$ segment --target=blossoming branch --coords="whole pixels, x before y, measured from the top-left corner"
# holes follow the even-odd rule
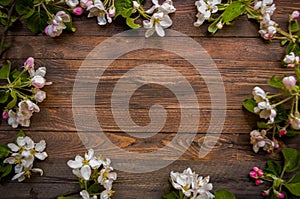
[[[9,125],[16,129],[18,126],[29,127],[30,125],[30,119],[34,112],[38,112],[41,110],[37,104],[43,101],[46,97],[46,92],[41,89],[46,85],[51,85],[52,83],[46,81],[45,77],[46,71],[46,67],[39,67],[36,71],[34,68],[34,58],[29,57],[25,62],[22,67],[22,71],[15,70],[11,70],[11,64],[9,61],[4,65],[0,69],[0,79],[5,82],[5,85],[0,86],[0,107],[2,110],[2,118],[7,120]]]
[[[115,192],[112,188],[112,184],[117,178],[117,173],[112,171],[114,170],[111,164],[111,160],[102,156],[96,157],[93,149],[89,149],[87,153],[85,153],[84,157],[77,155],[74,160],[68,160],[67,164],[72,170],[73,174],[78,177],[80,189],[79,193],[83,199],[98,199],[96,198],[105,199],[110,199],[114,192]],[[61,199],[66,198],[72,198],[68,196],[78,193],[74,193],[70,194],[66,194],[57,198]]]

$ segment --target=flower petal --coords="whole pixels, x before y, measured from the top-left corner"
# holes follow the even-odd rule
[[[40,160],[45,160],[48,156],[49,155],[45,152],[41,152],[43,153],[36,153],[35,156],[37,158]]]
[[[90,180],[91,172],[91,167],[88,165],[84,165],[80,170],[80,172],[84,180]]]
[[[12,143],[10,143],[7,145],[13,152],[17,152],[19,149],[19,148],[16,144]]]
[[[40,173],[41,177],[43,174],[43,170],[39,168],[34,168],[30,170],[35,173]]]
[[[45,140],[41,140],[40,142],[35,145],[35,149],[37,152],[41,152],[46,148],[46,144]]]
[[[76,161],[72,160],[69,160],[67,163],[67,165],[71,168],[76,169],[81,168],[83,164],[82,161],[78,161],[74,160]]]

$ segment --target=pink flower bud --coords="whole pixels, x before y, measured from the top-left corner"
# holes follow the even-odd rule
[[[37,88],[43,88],[46,82],[46,80],[41,76],[38,75],[34,76],[31,80],[32,85],[33,85]]]
[[[296,84],[296,80],[294,76],[291,76],[283,78],[283,83],[287,89],[292,89]]]
[[[253,171],[258,172],[260,170],[262,170],[257,167],[253,167]]]
[[[109,18],[110,16],[111,18],[115,16],[116,14],[116,10],[114,6],[111,6],[108,11]]]
[[[255,183],[257,186],[263,183],[263,181],[259,179],[258,179],[254,181],[256,182]]]
[[[299,11],[293,11],[292,16],[291,14],[291,19],[295,20],[299,18],[300,16],[300,15]]]
[[[56,35],[57,37],[56,32],[54,28],[54,25],[50,24],[52,25],[48,25],[45,29],[44,31],[46,35],[50,36],[51,37],[56,37]]]
[[[277,193],[277,197],[281,199],[284,199],[285,197],[284,193]]]
[[[36,92],[35,96],[35,100],[38,102],[42,102],[46,97],[46,92],[40,90]]]
[[[73,10],[73,14],[77,15],[79,15],[77,16],[82,15],[83,11],[84,10],[80,7],[75,7]]]
[[[255,171],[251,171],[249,174],[250,177],[256,179],[257,177],[257,173]]]
[[[262,191],[262,196],[267,197],[269,194],[269,190],[266,190]]]
[[[30,69],[34,67],[34,58],[31,57],[27,58],[27,59],[24,64],[24,68],[26,69]]]
[[[3,119],[7,119],[9,116],[8,112],[7,111],[3,111],[2,116]]]
[[[264,176],[264,174],[262,170],[258,170],[260,171],[257,171],[257,175],[260,177]]]
[[[281,137],[287,134],[287,131],[284,129],[282,129],[279,133],[279,137]]]

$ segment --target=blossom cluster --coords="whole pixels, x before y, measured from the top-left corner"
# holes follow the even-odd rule
[[[110,5],[107,0],[105,4],[100,0],[66,0],[65,2],[70,8],[73,14],[77,15],[81,15],[85,12],[83,11],[87,11],[89,12],[88,17],[97,17],[98,25],[102,26],[112,22],[113,18],[116,14],[116,9],[114,5],[114,0]],[[45,34],[51,37],[56,37],[60,35],[61,35],[62,31],[67,28],[65,24],[65,23],[69,23],[71,22],[71,18],[69,14],[68,14],[64,11],[58,11],[52,18],[51,24],[49,24],[45,29]]]
[[[13,98],[15,105],[18,99],[20,99],[18,106],[12,105],[8,103],[4,110],[2,114],[3,119],[8,119],[8,124],[15,128],[16,128],[20,125],[24,127],[30,127],[30,120],[34,112],[38,112],[41,110],[37,104],[43,101],[46,97],[46,92],[41,89],[46,85],[51,85],[51,82],[47,82],[45,78],[46,72],[46,67],[39,67],[36,71],[34,68],[34,58],[30,57],[24,62],[23,71],[18,75],[19,76],[7,85],[8,86],[3,87],[12,93],[10,94]]]
[[[212,16],[211,16],[212,14],[217,12],[219,9],[218,10],[218,5],[221,4],[222,1],[220,0],[197,0],[195,3],[195,5],[197,9],[198,12],[196,16],[197,18],[196,22],[194,24],[195,27],[198,27],[202,25],[206,20],[210,20]],[[219,23],[219,29],[221,29],[223,25],[221,24],[223,23]]]
[[[4,163],[15,165],[14,168],[15,174],[12,179],[12,180],[16,180],[16,179],[20,182],[26,179],[31,177],[32,173],[38,173],[43,176],[43,170],[39,168],[34,168],[33,166],[35,159],[44,160],[48,157],[47,153],[44,151],[46,147],[46,142],[43,140],[37,143],[34,143],[34,142],[30,137],[26,136],[20,136],[16,138],[16,143],[10,143],[6,146],[10,147],[11,153],[10,157],[6,158],[4,161]]]
[[[277,25],[271,18],[276,8],[274,3],[273,5],[273,0],[264,0],[262,1],[257,1],[254,6],[255,11],[256,10],[260,10],[261,17],[260,15],[259,18],[260,24],[260,28],[259,32],[260,34],[263,38],[268,40],[273,38],[277,31],[276,27]]]
[[[252,172],[251,170],[249,174],[250,178],[251,178],[255,180],[255,183],[257,186],[262,184],[266,180],[268,180],[268,174],[265,174],[262,169],[261,169],[257,167],[253,167]],[[267,190],[263,190],[262,192],[262,196],[266,197],[270,195],[270,191],[272,190],[277,198],[282,199],[286,198],[285,197],[285,194],[282,192],[278,191],[272,187],[271,188]]]
[[[166,36],[165,35],[165,33],[164,29],[168,28],[172,25],[172,21],[170,17],[169,18],[169,14],[173,13],[177,10],[176,9],[173,5],[173,4],[172,0],[167,0],[161,5],[159,5],[158,0],[152,0],[153,5],[150,9],[145,12],[148,14],[152,14],[151,18],[148,20],[144,20],[143,23],[144,28],[147,29],[146,34],[145,32],[145,37],[149,37],[154,34],[155,31],[160,37]],[[141,6],[135,1],[134,0],[134,5],[137,10]]]
[[[170,177],[172,185],[175,189],[181,191],[184,195],[185,196],[192,199],[201,198],[210,199],[214,198],[214,195],[209,191],[211,191],[213,187],[212,183],[209,183],[210,178],[209,176],[205,177],[200,176],[194,172],[189,168],[188,168],[181,173],[172,171],[170,174]]]
[[[74,160],[69,160],[67,163],[68,166],[73,169],[72,173],[78,177],[82,187],[84,188],[80,193],[83,199],[91,199],[89,198],[96,199],[99,194],[97,193],[92,193],[88,191],[88,185],[95,182],[104,187],[104,190],[100,194],[100,199],[108,199],[112,196],[114,192],[112,189],[112,184],[117,178],[117,173],[112,171],[114,170],[111,164],[111,160],[107,158],[106,159],[101,156],[100,157],[96,157],[93,149],[89,149],[87,153],[85,153],[84,157],[77,155]]]
[[[260,118],[267,120],[267,123],[264,123],[264,128],[261,130],[254,130],[250,132],[250,142],[253,146],[253,151],[257,153],[261,147],[264,151],[271,152],[280,147],[275,135],[276,134],[278,138],[284,137],[287,133],[288,126],[289,127],[295,130],[300,130],[300,119],[298,111],[298,102],[297,97],[299,90],[298,91],[297,81],[294,76],[288,76],[278,80],[272,80],[276,82],[276,86],[282,87],[283,93],[276,94],[272,96],[267,93],[260,87],[255,87],[252,92],[255,106],[253,109],[253,112],[259,115]],[[291,109],[287,119],[279,119],[278,118],[276,122],[276,117],[287,113],[281,111],[278,113],[277,107],[291,100],[295,103],[292,107],[296,107]],[[285,99],[279,99],[280,96],[285,96]],[[275,98],[276,103],[273,103],[269,100],[274,100]]]
[[[102,26],[108,23],[112,23],[113,19],[118,15],[126,15],[126,24],[134,28],[140,27],[133,22],[138,18],[130,18],[131,14],[132,15],[138,14],[138,17],[141,16],[147,20],[143,20],[143,27],[147,30],[145,34],[146,37],[150,37],[152,35],[156,32],[159,36],[163,37],[165,33],[164,29],[168,28],[172,25],[172,21],[168,14],[174,13],[176,10],[173,4],[172,0],[167,0],[160,5],[158,0],[152,0],[153,6],[149,9],[145,11],[144,10],[140,2],[141,1],[132,1],[132,8],[121,7],[118,8],[130,13],[123,14],[117,9],[115,5],[115,1],[87,0],[66,0],[65,2],[70,8],[73,14],[78,15],[82,15],[85,11],[89,12],[87,17],[97,17],[98,25]],[[46,27],[44,31],[48,36],[52,37],[56,37],[61,35],[62,31],[67,28],[66,23],[71,23],[71,16],[64,11],[58,11],[55,15],[49,16],[51,19],[51,23]]]

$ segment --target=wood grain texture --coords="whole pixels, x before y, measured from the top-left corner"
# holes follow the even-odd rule
[[[126,161],[124,154],[105,147],[105,140],[100,135],[105,135],[113,144],[126,151],[141,153],[149,153],[168,145],[175,151],[182,151],[187,142],[192,141],[187,150],[175,161],[166,167],[149,173],[135,174],[118,171],[118,179],[113,187],[117,191],[113,199],[157,199],[170,190],[168,179],[170,171],[182,171],[189,166],[202,176],[210,175],[215,190],[227,189],[236,194],[238,199],[260,199],[260,192],[266,185],[256,186],[247,176],[253,166],[263,167],[267,159],[272,158],[279,161],[280,157],[278,153],[271,155],[260,151],[257,155],[253,152],[249,143],[249,132],[255,128],[257,117],[241,109],[243,100],[250,97],[253,87],[257,85],[269,91],[266,81],[274,74],[279,76],[293,74],[288,70],[279,66],[285,51],[277,42],[269,43],[262,40],[257,33],[258,25],[242,17],[235,21],[233,26],[225,27],[214,36],[207,34],[207,24],[200,28],[193,27],[196,12],[193,0],[173,0],[178,12],[171,16],[174,23],[171,29],[184,33],[201,45],[214,61],[221,75],[226,93],[226,107],[218,107],[219,112],[226,111],[224,126],[220,123],[215,126],[223,131],[219,139],[217,131],[208,132],[212,114],[212,100],[204,78],[214,78],[214,73],[201,75],[190,63],[176,54],[161,50],[145,49],[125,54],[113,61],[99,80],[95,95],[95,112],[103,132],[96,130],[79,134],[75,125],[73,111],[74,106],[83,110],[88,104],[84,101],[80,104],[72,104],[73,88],[77,73],[88,54],[99,44],[115,34],[128,30],[121,20],[103,27],[96,26],[96,19],[88,19],[84,16],[74,18],[74,25],[77,29],[76,33],[64,33],[58,38],[49,38],[41,34],[35,36],[20,23],[9,33],[8,39],[13,45],[4,57],[12,59],[13,66],[20,66],[29,55],[35,57],[36,66],[47,66],[47,80],[54,84],[45,88],[48,98],[40,104],[41,112],[34,114],[30,128],[24,129],[35,141],[46,139],[49,158],[35,165],[44,169],[45,174],[42,178],[36,176],[22,184],[10,181],[0,187],[0,198],[9,199],[28,199],[31,191],[36,199],[49,199],[64,193],[78,190],[76,178],[66,164],[69,159],[73,159],[78,154],[83,155],[87,146],[98,149],[98,152],[105,153],[115,162]],[[135,66],[154,63],[170,66],[183,75],[195,91],[199,107],[188,101],[183,107],[171,90],[157,84],[146,84],[135,91],[130,100],[129,107],[130,116],[137,125],[144,126],[150,124],[149,110],[152,105],[161,104],[167,112],[167,120],[161,131],[149,138],[137,138],[138,135],[147,135],[147,133],[132,129],[128,134],[122,131],[115,121],[111,106],[112,93],[119,79]],[[175,143],[171,144],[177,134],[180,123],[181,109],[188,110],[200,109],[200,120],[191,119],[190,124],[199,123],[194,140],[190,140],[191,131],[184,131]],[[281,0],[275,2],[277,7],[274,18],[285,30],[288,13],[300,8],[300,0]],[[13,140],[19,129],[13,129],[1,120],[0,133],[0,144],[6,144]],[[101,59],[93,58],[89,67],[84,68],[84,72],[93,72],[110,58]],[[166,154],[161,157],[146,156],[140,159],[150,165],[152,160],[167,161],[172,158]],[[288,146],[300,149],[300,136],[293,138],[286,138],[285,142]],[[182,83],[175,77],[168,77],[168,71],[161,70],[160,74],[166,78],[162,81],[175,82],[179,87]],[[198,157],[200,148],[209,151],[213,142],[217,138],[216,143],[209,154],[203,158]],[[152,1],[146,0],[146,6],[150,7]],[[142,77],[135,81],[140,83],[145,81]],[[119,113],[118,118],[127,117],[123,113]],[[187,93],[185,97],[189,100],[193,96]],[[222,115],[215,115],[215,119],[222,119]],[[195,60],[202,63],[203,59],[200,57]],[[82,91],[82,99],[88,97]],[[86,127],[94,124],[86,121]],[[133,82],[123,84],[125,88]],[[84,81],[90,81],[88,75]],[[179,48],[186,48],[184,44]],[[274,88],[270,92],[277,92]],[[205,135],[208,139],[205,143]]]

